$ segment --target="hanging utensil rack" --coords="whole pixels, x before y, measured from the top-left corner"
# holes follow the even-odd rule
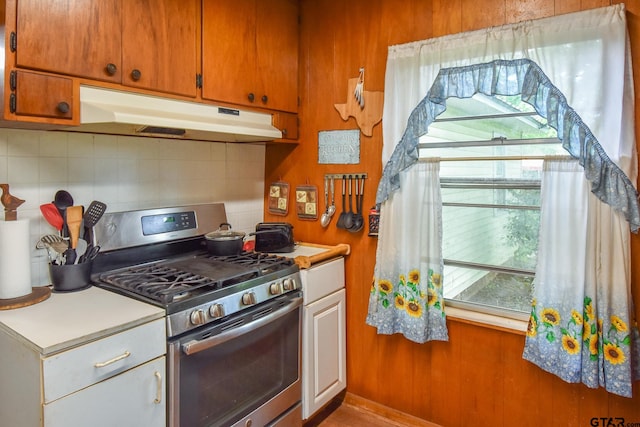
[[[359,179],[366,179],[367,177],[367,173],[337,173],[333,174],[325,174],[323,178],[328,179],[340,180],[344,178]]]

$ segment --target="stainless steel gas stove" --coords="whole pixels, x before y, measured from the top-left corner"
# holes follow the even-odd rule
[[[94,264],[92,279],[95,285],[143,301],[166,308],[167,318],[169,425],[182,427],[252,425],[301,425],[300,348],[301,298],[299,270],[293,259],[255,252],[245,252],[230,256],[212,256],[207,252],[204,233],[215,230],[227,220],[223,203],[186,206],[105,214],[95,233],[102,249]]]

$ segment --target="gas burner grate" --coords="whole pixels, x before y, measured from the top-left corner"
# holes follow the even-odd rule
[[[216,289],[222,286],[221,282],[204,276],[157,264],[132,267],[117,271],[104,273],[99,276],[100,280],[119,288],[128,290],[166,304],[185,298],[198,289],[206,287]]]
[[[254,268],[258,275],[262,275],[288,267],[296,263],[293,259],[271,254],[256,252],[243,252],[239,254],[226,256],[220,256],[208,255],[206,258],[213,261],[230,263],[236,265]]]
[[[292,259],[278,256],[254,252],[244,252],[238,255],[226,256],[198,255],[182,259],[158,261],[154,263],[133,266],[102,273],[98,277],[101,282],[126,291],[166,304],[185,299],[190,296],[212,291],[237,284],[288,268],[295,263]]]

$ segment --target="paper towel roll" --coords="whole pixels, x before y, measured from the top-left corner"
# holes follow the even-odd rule
[[[27,295],[32,292],[31,279],[31,273],[29,221],[27,218],[14,221],[0,221],[0,299],[6,299],[15,298]]]

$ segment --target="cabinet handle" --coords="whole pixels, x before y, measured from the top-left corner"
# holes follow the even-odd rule
[[[263,95],[261,99],[264,104],[266,104],[268,101],[268,97],[267,95]]]
[[[156,371],[155,370],[154,374],[157,380],[156,398],[154,399],[154,403],[159,405],[162,401],[162,377],[160,373]]]
[[[97,368],[101,368],[107,366],[116,362],[124,359],[130,356],[132,354],[128,351],[125,351],[123,354],[104,362],[99,362],[94,365]]]
[[[106,73],[112,76],[115,75],[117,71],[117,67],[116,65],[112,63],[108,63],[106,67]]]
[[[70,107],[68,103],[63,101],[63,102],[58,103],[57,108],[61,113],[66,114],[70,111]]]
[[[253,93],[249,93],[247,97],[250,102],[254,102],[255,96]]]
[[[131,77],[134,81],[138,81],[141,77],[141,73],[140,70],[136,69],[133,69],[131,73]]]

